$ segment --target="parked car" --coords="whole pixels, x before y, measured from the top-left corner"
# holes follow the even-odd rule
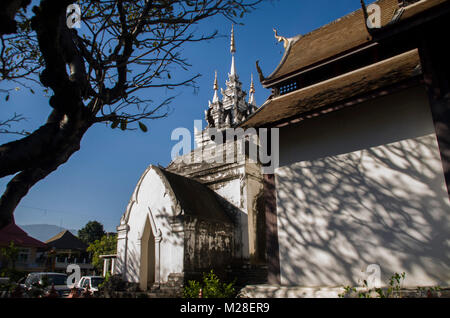
[[[104,277],[100,276],[83,276],[78,283],[77,287],[81,290],[84,291],[89,286],[89,290],[93,293],[98,292],[99,285],[104,282]]]
[[[70,294],[70,289],[67,283],[67,275],[62,273],[44,272],[39,272],[35,273],[30,273],[27,277],[23,285],[26,290],[31,290],[38,285],[42,286],[45,292],[50,290],[52,285],[53,285],[55,289],[58,293],[60,297],[66,297]]]

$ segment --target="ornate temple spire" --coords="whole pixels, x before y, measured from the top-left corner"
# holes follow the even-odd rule
[[[236,52],[235,42],[234,35],[234,25],[232,25],[231,36],[230,52],[233,54]]]
[[[219,101],[218,92],[218,84],[217,75],[217,71],[215,71],[215,77],[213,89],[214,89],[214,94],[213,101],[211,102],[215,103]]]
[[[232,25],[231,36],[230,51],[232,55],[232,61],[230,73],[230,77],[232,76],[236,76],[235,59],[234,54],[236,51],[234,35],[234,25]]]
[[[205,114],[205,118],[209,128],[213,127],[219,130],[223,130],[234,126],[244,121],[253,113],[257,110],[255,95],[255,85],[252,73],[251,76],[250,93],[247,100],[247,93],[243,90],[242,85],[237,74],[235,64],[235,55],[236,49],[234,31],[234,25],[231,29],[230,46],[230,52],[232,56],[231,70],[228,75],[228,79],[225,83],[226,87],[220,90],[223,97],[219,98],[218,93],[219,88],[218,81],[217,71],[216,71],[213,85],[214,95],[212,102],[210,100]],[[197,135],[196,140],[198,145],[212,142],[209,136]]]
[[[256,105],[255,99],[254,96],[255,90],[253,78],[253,74],[251,74],[251,81],[249,93],[249,98],[248,103],[251,105]]]

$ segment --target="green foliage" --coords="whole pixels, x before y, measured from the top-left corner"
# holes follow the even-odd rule
[[[99,290],[103,290],[102,289],[110,287],[109,285],[111,284],[111,275],[108,271],[105,275],[105,278],[103,282],[98,285]]]
[[[395,294],[399,296],[397,297],[401,297],[401,286],[406,276],[406,272],[404,272],[400,274],[396,273],[390,278],[389,283],[389,287],[386,294],[384,296],[381,292],[379,294],[381,298],[388,298],[392,296]]]
[[[389,286],[386,288],[369,288],[366,280],[363,281],[363,285],[361,290],[359,291],[354,287],[348,286],[344,286],[344,292],[338,295],[340,298],[353,297],[355,296],[359,298],[372,298],[376,297],[381,298],[402,298],[402,285],[406,277],[406,273],[402,272],[401,274],[397,273],[394,273],[389,280]],[[440,286],[430,287],[429,288],[419,287],[417,289],[421,297],[432,297],[439,294]]]
[[[202,287],[202,286],[199,281],[190,280],[187,285],[187,286],[184,287],[183,292],[183,297],[186,298],[199,298],[199,292]]]
[[[130,284],[124,281],[120,275],[110,275],[108,272],[105,277],[105,279],[103,283],[99,284],[99,290],[103,296],[109,298],[114,296],[114,292],[120,291],[119,292],[128,290],[133,291],[137,291],[137,287],[133,289],[129,287]]]
[[[356,289],[355,287],[347,286],[342,287],[344,288],[344,292],[340,294],[338,294],[339,299],[340,298],[344,298],[351,295],[352,293],[356,293]]]
[[[440,286],[435,286],[433,287],[418,287],[417,289],[420,294],[421,297],[425,297],[429,298],[436,297],[440,297],[441,293],[440,294],[441,288]]]
[[[233,286],[235,282],[229,283],[222,283],[217,275],[212,270],[208,273],[203,273],[203,281],[202,283],[192,280],[188,282],[187,286],[184,287],[183,294],[184,298],[199,298],[200,289],[202,289],[202,298],[231,298],[235,296],[236,292]]]
[[[102,224],[96,221],[89,221],[83,228],[78,231],[78,236],[84,243],[89,244],[101,239],[106,233],[105,232]]]
[[[9,278],[11,282],[16,282],[27,275],[27,272],[14,269],[7,268],[0,271],[0,277],[7,277]]]
[[[96,240],[92,243],[91,243],[87,249],[88,252],[92,253],[92,264],[97,270],[101,272],[103,267],[103,261],[99,256],[102,255],[115,254],[117,249],[117,239],[116,235],[104,235],[100,240]]]
[[[15,263],[18,257],[19,253],[19,248],[15,246],[14,242],[11,241],[8,247],[4,247],[0,249],[0,256],[4,258],[7,262],[7,266],[4,267],[8,267],[10,262],[12,265],[13,270],[15,267]]]

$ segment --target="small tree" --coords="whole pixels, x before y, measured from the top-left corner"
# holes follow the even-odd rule
[[[2,256],[5,260],[6,258],[7,263],[5,267],[8,268],[10,263],[12,264],[12,269],[15,269],[15,263],[17,259],[19,254],[19,250],[18,247],[16,247],[13,241],[11,241],[9,246],[8,247],[4,247],[0,249],[0,256]]]
[[[89,221],[83,228],[78,231],[78,237],[85,243],[89,245],[97,240],[99,240],[106,234],[105,232],[102,224],[96,221]]]
[[[117,237],[114,235],[105,235],[99,240],[94,241],[96,242],[91,243],[87,249],[88,252],[92,253],[92,264],[98,271],[102,271],[102,266],[103,264],[100,255],[112,254],[116,253],[117,245]]]

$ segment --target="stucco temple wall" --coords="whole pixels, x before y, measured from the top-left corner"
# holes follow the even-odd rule
[[[142,176],[138,183],[127,208],[123,227],[128,227],[128,231],[119,231],[118,236],[118,254],[117,273],[121,273],[126,281],[139,283],[141,280],[141,270],[148,265],[143,263],[141,257],[142,249],[142,245],[147,243],[142,239],[145,232],[151,231],[152,237],[161,236],[158,258],[159,262],[160,283],[167,282],[170,274],[183,272],[184,235],[182,231],[182,227],[168,223],[173,217],[174,202],[169,194],[167,196],[167,187],[163,180],[156,170],[149,167]],[[158,260],[149,260],[154,262]]]
[[[233,228],[232,224],[213,222],[207,222],[194,217],[185,217],[184,234],[185,239],[184,244],[184,271],[186,276],[194,276],[213,269],[217,272],[225,271],[226,267],[233,258]]]
[[[443,170],[426,93],[424,87],[416,87],[353,107],[280,130],[280,166],[276,171],[277,204],[279,247],[282,285],[311,287],[324,286],[361,285],[361,280],[367,278],[365,271],[369,264],[378,264],[381,269],[381,281],[386,282],[393,273],[406,272],[405,286],[450,286],[450,248],[449,225],[450,205],[443,175]]]

